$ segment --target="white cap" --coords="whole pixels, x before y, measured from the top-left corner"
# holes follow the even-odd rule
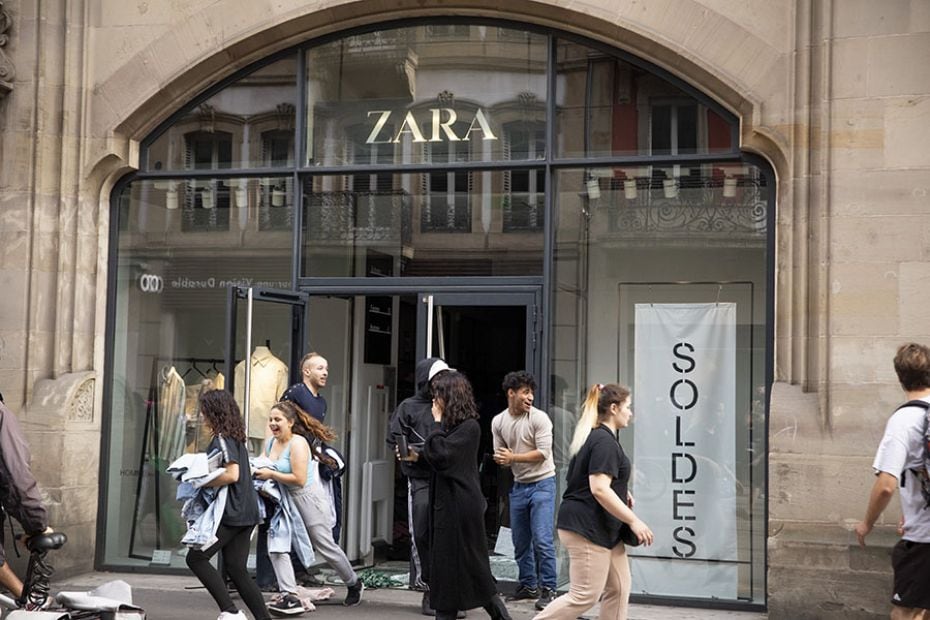
[[[446,371],[453,371],[454,369],[450,368],[446,362],[438,358],[431,366],[428,373],[428,380],[432,380],[435,376],[441,372]]]

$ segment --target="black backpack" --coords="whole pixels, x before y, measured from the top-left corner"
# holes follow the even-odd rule
[[[925,413],[925,420],[922,444],[923,446],[923,468],[911,468],[911,473],[916,476],[919,482],[922,496],[925,501],[926,507],[930,507],[930,403],[923,400],[912,400],[898,407],[896,411],[906,407],[914,406],[924,409]],[[906,471],[902,471],[900,486],[904,487],[905,482],[905,477]]]

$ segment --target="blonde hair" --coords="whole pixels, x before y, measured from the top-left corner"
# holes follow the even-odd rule
[[[631,394],[629,388],[615,384],[593,384],[589,390],[583,405],[581,415],[575,429],[569,451],[569,456],[572,457],[578,453],[587,440],[591,432],[609,413],[610,405],[615,403],[622,404]]]

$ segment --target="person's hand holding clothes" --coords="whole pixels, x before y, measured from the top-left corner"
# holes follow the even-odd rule
[[[253,477],[259,480],[265,481],[273,479],[276,470],[268,467],[261,467],[254,471]]]

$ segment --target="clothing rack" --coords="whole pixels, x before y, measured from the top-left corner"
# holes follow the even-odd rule
[[[185,380],[191,372],[195,372],[205,379],[209,377],[205,371],[213,370],[219,373],[226,360],[222,358],[176,357],[155,357],[152,363],[149,396],[146,402],[146,416],[143,428],[142,446],[137,477],[135,502],[132,518],[129,547],[129,557],[137,559],[151,560],[151,555],[143,555],[135,552],[136,534],[139,523],[143,499],[142,494],[146,465],[155,464],[153,473],[155,529],[155,549],[161,549],[162,538],[160,513],[161,501],[161,479],[163,472],[159,471],[158,457],[159,435],[159,414],[160,368],[169,364],[177,369],[180,364],[185,371],[180,376]]]

